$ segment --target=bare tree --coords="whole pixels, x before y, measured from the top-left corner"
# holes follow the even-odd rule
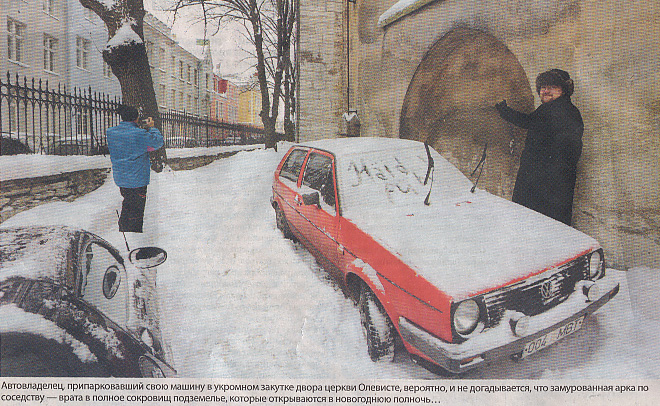
[[[292,67],[292,40],[297,20],[297,0],[176,0],[174,10],[194,6],[201,7],[205,24],[215,24],[218,31],[224,21],[233,20],[241,22],[247,33],[249,41],[254,49],[252,54],[256,61],[255,66],[261,97],[261,108],[260,115],[266,134],[266,148],[275,148],[277,141],[276,126],[281,98],[285,103],[285,128],[288,119],[289,127],[292,127],[290,102],[295,99],[294,94],[295,86],[291,86],[294,79],[294,71]]]
[[[161,128],[161,122],[159,113],[144,40],[143,27],[143,21],[145,14],[142,0],[116,0],[112,2],[101,0],[79,0],[82,6],[92,11],[100,17],[108,30],[109,40],[102,53],[103,58],[119,81],[121,87],[123,103],[139,108],[143,115],[153,117],[157,128]],[[164,148],[152,154],[152,167],[158,171],[159,167],[157,161],[164,159]]]
[[[109,41],[103,51],[103,58],[119,81],[121,88],[124,103],[137,107],[147,114],[155,118],[158,116],[158,111],[151,73],[144,42],[143,25],[143,20],[146,13],[143,6],[143,0],[117,0],[113,2],[112,8],[108,8],[109,2],[101,0],[80,0],[82,6],[95,12],[103,21],[108,31]]]

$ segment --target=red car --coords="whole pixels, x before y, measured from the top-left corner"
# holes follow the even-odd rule
[[[584,318],[602,306],[618,293],[619,283],[605,276],[604,253],[598,242],[577,230],[521,206],[478,189],[456,168],[425,144],[408,140],[384,138],[345,138],[317,141],[291,147],[275,170],[271,202],[275,210],[277,226],[286,236],[300,241],[341,284],[345,292],[358,303],[370,357],[374,360],[393,358],[395,343],[400,340],[409,353],[453,373],[459,373],[504,356],[525,357],[580,329]]]

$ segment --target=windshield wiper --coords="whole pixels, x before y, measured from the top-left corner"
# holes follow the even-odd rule
[[[428,166],[426,176],[424,182],[424,187],[428,182],[430,176],[431,184],[428,193],[424,201],[424,205],[430,205],[430,197],[433,183],[434,161],[431,155],[429,145],[427,141],[425,141],[424,144],[426,150],[428,161]]]
[[[487,142],[484,146],[483,152],[481,157],[480,160],[470,176],[471,177],[473,176],[480,167],[480,171],[474,184],[470,191],[472,193],[476,192],[475,191],[480,178],[483,171],[483,167],[485,166],[485,162],[487,153]]]

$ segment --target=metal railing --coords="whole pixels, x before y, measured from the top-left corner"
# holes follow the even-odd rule
[[[74,88],[71,92],[64,86],[50,87],[47,81],[15,77],[7,73],[6,81],[0,76],[0,155],[7,155],[19,153],[30,153],[56,155],[93,155],[107,152],[106,129],[119,123],[119,117],[115,111],[121,102],[120,98],[92,91],[91,87],[85,90]],[[264,130],[256,127],[223,122],[182,112],[171,111],[160,113],[162,132],[164,136],[166,148],[209,147],[223,145],[235,145],[264,143]]]
[[[84,90],[76,88],[70,91],[64,86],[59,85],[55,88],[50,88],[48,81],[21,79],[16,75],[13,80],[8,72],[5,81],[0,77],[0,135],[2,139],[0,154],[10,154],[15,151],[24,152],[27,147],[31,153],[59,155],[92,154],[100,152],[106,146],[105,129],[118,123],[118,118],[115,111],[120,102],[118,98],[112,98],[106,95],[92,92],[91,88]]]
[[[160,112],[161,122],[161,127],[165,140],[165,148],[209,147],[225,145],[235,145],[258,144],[265,143],[265,133],[262,128],[225,122],[175,111]]]

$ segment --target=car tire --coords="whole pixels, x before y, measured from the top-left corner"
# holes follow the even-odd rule
[[[275,207],[276,219],[276,224],[278,229],[283,233],[284,237],[292,240],[297,241],[296,237],[292,232],[290,228],[289,224],[282,209],[277,206]]]
[[[395,353],[396,331],[389,317],[375,295],[367,285],[363,283],[358,303],[358,307],[360,314],[362,329],[367,342],[368,353],[372,361],[393,361]]]

